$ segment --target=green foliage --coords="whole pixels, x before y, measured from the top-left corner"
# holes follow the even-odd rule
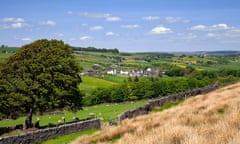
[[[186,76],[192,73],[195,69],[193,67],[189,66],[185,67],[187,68],[181,68],[176,66],[172,66],[166,70],[165,74],[171,77],[176,76]]]
[[[61,41],[53,40],[47,40],[43,39],[24,46],[15,54],[10,57],[1,65],[0,74],[0,109],[1,113],[8,117],[14,118],[24,113],[29,115],[26,116],[31,122],[31,117],[33,113],[39,112],[41,113],[45,111],[50,110],[57,108],[77,109],[81,108],[81,95],[78,86],[82,79],[77,75],[80,71],[77,63],[76,63],[70,47]]]
[[[184,70],[183,69],[178,67],[175,67],[166,71],[166,75],[171,76],[184,76]]]
[[[159,79],[147,78],[142,78],[137,81],[129,81],[112,87],[102,88],[95,89],[88,98],[88,105],[101,104],[99,103],[110,102],[118,102],[129,101],[154,98],[161,96],[164,96],[170,94],[182,92],[196,88],[205,86],[212,83],[210,82],[212,81],[204,80],[206,79],[200,80],[193,78],[183,78],[179,77],[181,78],[163,78]]]
[[[110,53],[108,52],[113,53],[119,53],[119,50],[117,48],[111,49],[102,48],[88,47],[87,48],[81,47],[72,47],[74,51],[84,51],[93,52],[97,52]]]

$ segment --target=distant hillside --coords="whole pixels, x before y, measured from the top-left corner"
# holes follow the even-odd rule
[[[235,144],[239,143],[240,115],[240,99],[239,95],[240,91],[240,83],[238,83],[218,90],[205,95],[201,95],[190,98],[180,105],[162,112],[154,113],[122,122],[119,126],[104,128],[102,131],[91,136],[85,136],[76,140],[71,144],[107,143],[130,144],[151,144],[155,143],[172,144],[218,144],[222,143],[227,144]]]
[[[211,51],[213,52],[210,51],[208,52],[206,52],[206,54],[211,55],[235,55],[240,54],[240,51]]]
[[[240,54],[240,51],[235,51],[231,50],[227,51],[229,50],[225,50],[221,51],[202,51],[188,52],[173,52],[173,54],[178,55],[184,55],[182,54],[189,55],[204,55],[202,54],[207,55],[224,55],[222,56],[227,55],[236,55]]]

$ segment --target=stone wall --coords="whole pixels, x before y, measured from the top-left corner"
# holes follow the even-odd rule
[[[153,108],[157,107],[162,106],[166,103],[173,101],[177,101],[188,98],[188,97],[195,96],[201,94],[205,94],[212,91],[217,89],[219,86],[218,82],[217,84],[210,85],[205,87],[192,90],[185,92],[177,93],[179,94],[174,94],[162,97],[157,99],[151,100],[144,106],[139,107],[133,110],[130,110],[125,112],[120,115],[119,116],[119,120],[120,122],[125,119],[128,119],[133,118],[140,115],[146,114],[152,110]]]
[[[62,125],[58,127],[44,129],[38,130],[34,132],[28,133],[22,135],[9,137],[1,138],[0,139],[0,144],[32,144],[48,140],[49,139],[59,136],[63,136],[64,135],[82,131],[87,130],[94,129],[98,129],[101,127],[100,120],[98,119],[92,119],[94,120],[90,120],[74,123],[70,124]]]

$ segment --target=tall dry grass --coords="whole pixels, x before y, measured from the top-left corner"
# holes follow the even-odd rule
[[[240,83],[238,83],[218,90],[205,95],[201,95],[190,98],[180,105],[170,109],[160,112],[138,117],[134,119],[123,121],[120,126],[104,128],[102,131],[91,136],[82,137],[75,140],[72,144],[83,144],[96,143],[100,144],[104,143],[131,144],[240,144]]]

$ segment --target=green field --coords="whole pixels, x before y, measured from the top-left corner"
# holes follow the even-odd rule
[[[72,141],[80,136],[86,135],[90,135],[99,130],[93,129],[92,130],[82,131],[84,132],[79,132],[63,136],[57,137],[53,139],[51,139],[42,143],[43,144],[66,144]]]
[[[127,110],[136,108],[137,107],[145,105],[148,102],[146,101],[139,101],[137,102],[133,102],[114,104],[102,104],[89,107],[84,107],[83,110],[78,111],[75,113],[67,111],[64,111],[64,114],[52,115],[35,116],[33,117],[33,121],[36,121],[39,117],[40,121],[40,125],[46,125],[49,123],[53,123],[58,124],[59,119],[60,120],[62,121],[62,117],[64,117],[67,122],[70,121],[72,121],[73,117],[77,117],[81,119],[89,117],[91,114],[95,114],[96,117],[101,119],[103,122],[107,122],[110,120],[116,119],[119,114]],[[19,124],[23,124],[25,119],[25,117],[21,117],[15,120],[4,120],[0,121],[0,127],[13,126]]]
[[[103,78],[102,79],[109,81],[115,82],[118,83],[125,82],[123,81],[128,79],[128,76],[120,75],[105,75],[101,77]]]
[[[97,88],[104,88],[112,86],[117,84],[118,83],[106,80],[99,78],[88,76],[82,76],[81,79],[82,77],[82,82],[79,87],[80,87],[80,90],[86,93],[90,93],[92,91]]]
[[[0,62],[4,60],[10,56],[14,54],[0,54]]]

